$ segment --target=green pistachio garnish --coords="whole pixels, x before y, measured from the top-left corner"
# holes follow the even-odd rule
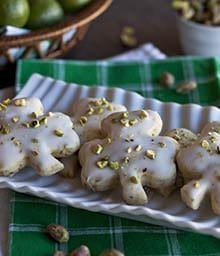
[[[146,155],[149,159],[154,160],[156,158],[156,154],[154,150],[148,150],[146,151],[145,152],[145,157]]]
[[[130,153],[132,152],[132,148],[130,146],[127,150],[127,153],[131,154]]]
[[[102,114],[104,111],[105,110],[101,107],[99,107],[95,109],[94,114]]]
[[[34,138],[31,139],[32,143],[38,143],[39,142],[38,139]]]
[[[209,142],[206,140],[202,140],[201,145],[203,148],[207,150],[209,147]]]
[[[3,125],[2,124],[1,129],[2,134],[9,134],[11,131],[11,129],[9,125]]]
[[[130,180],[130,182],[134,184],[138,184],[138,180],[135,176],[131,176],[129,180]]]
[[[36,156],[40,154],[36,151],[32,150],[31,153],[33,156]]]
[[[107,110],[112,111],[114,110],[114,108],[110,103],[107,108]]]
[[[101,99],[102,101],[102,105],[107,105],[109,102],[105,99],[107,98],[103,98]]]
[[[18,116],[16,116],[11,119],[11,120],[13,123],[17,123],[20,119],[20,117]]]
[[[35,112],[32,112],[31,115],[31,117],[36,119],[38,116],[39,115]]]
[[[121,119],[120,122],[123,126],[128,127],[130,127],[129,120],[127,119]]]
[[[0,107],[2,110],[6,110],[7,109],[7,105],[6,105],[2,103],[0,103]]]
[[[117,171],[119,168],[119,162],[115,161],[110,161],[109,164],[109,166],[112,170]]]
[[[144,119],[148,117],[148,115],[147,111],[143,110],[141,110],[139,114],[140,119]]]
[[[111,144],[112,142],[111,138],[107,138],[107,144]]]
[[[81,116],[79,121],[82,126],[86,124],[88,120],[86,116]]]
[[[65,134],[64,133],[62,130],[56,129],[55,131],[54,129],[54,134],[59,137],[61,137]]]
[[[128,164],[129,162],[129,157],[125,157],[123,160],[123,164]]]
[[[103,150],[103,146],[99,144],[97,144],[92,147],[92,152],[98,155],[101,154]]]
[[[128,112],[124,112],[123,114],[122,112],[122,118],[128,118]]]
[[[195,181],[193,184],[194,187],[196,188],[200,188],[200,186],[201,186],[199,181]]]
[[[48,120],[47,117],[42,117],[44,118],[40,119],[39,123],[41,124],[39,125],[46,125]]]
[[[9,99],[4,100],[3,103],[3,104],[8,105],[11,103],[11,99],[7,98]]]
[[[166,147],[166,143],[162,142],[159,142],[158,145],[162,148]]]
[[[21,124],[23,125],[22,126],[26,127],[27,128],[31,127],[30,126],[30,124],[26,122],[25,122]]]
[[[137,124],[138,123],[138,119],[133,119],[129,121],[129,123],[131,126]]]
[[[17,99],[15,100],[14,101],[14,105],[16,106],[23,107],[21,106],[26,106],[26,100],[24,99]]]
[[[87,110],[87,115],[92,115],[94,113],[94,109],[93,108],[89,108],[88,112]]]
[[[15,139],[13,142],[15,146],[20,146],[21,144],[21,142]]]
[[[107,160],[100,160],[96,162],[96,166],[101,169],[102,169],[108,166],[109,161]]]
[[[137,145],[135,148],[136,153],[137,152],[141,151],[142,147],[141,145]]]
[[[39,120],[33,120],[30,124],[31,127],[33,128],[37,128],[41,125],[40,124]]]

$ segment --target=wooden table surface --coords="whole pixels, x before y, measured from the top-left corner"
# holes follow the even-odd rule
[[[134,27],[138,41],[138,46],[147,42],[152,43],[169,56],[180,55],[182,54],[177,32],[175,16],[170,7],[170,0],[114,0],[112,5],[104,14],[94,21],[84,39],[74,48],[62,58],[67,59],[92,60],[106,58],[120,53],[127,50],[120,44],[120,34],[123,27],[128,25]],[[15,67],[11,67],[6,70],[4,69],[0,69],[0,88],[13,85],[15,77]]]

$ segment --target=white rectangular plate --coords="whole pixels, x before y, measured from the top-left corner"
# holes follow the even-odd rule
[[[211,235],[220,238],[220,218],[211,211],[210,203],[208,201],[204,202],[198,211],[194,211],[185,206],[182,202],[180,198],[179,192],[173,193],[169,198],[164,198],[159,195],[154,195],[146,206],[131,206],[124,203],[118,191],[111,191],[103,193],[94,193],[82,187],[79,178],[73,180],[61,178],[60,176],[56,175],[48,177],[39,177],[31,168],[27,168],[11,178],[5,177],[0,177],[0,187],[3,188],[7,187],[20,192],[32,194],[41,197],[46,198],[76,207],[93,211],[97,211],[133,219],[154,224],[165,225],[171,227],[176,227]],[[25,87],[17,97],[23,97],[32,96],[39,97],[43,102],[46,111],[60,111],[71,114],[70,112],[73,102],[77,99],[85,97],[104,97],[111,101],[125,105],[130,110],[141,109],[143,108],[158,111],[161,116],[164,123],[163,131],[178,127],[186,127],[197,133],[208,121],[220,120],[220,110],[215,107],[202,107],[194,104],[182,105],[174,103],[163,103],[157,100],[151,99],[147,99],[135,93],[116,88],[94,87],[81,86],[74,84],[68,84],[35,74],[30,79]]]

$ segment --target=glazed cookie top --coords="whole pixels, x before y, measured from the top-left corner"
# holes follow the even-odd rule
[[[50,175],[62,169],[63,165],[52,156],[59,157],[63,157],[72,154],[78,149],[80,144],[78,135],[73,131],[71,119],[67,116],[61,113],[49,113],[43,116],[43,107],[39,99],[35,98],[20,98],[22,99],[9,100],[3,101],[0,105],[0,174],[7,176],[12,175],[25,166],[30,165],[38,171],[40,175]]]
[[[83,98],[76,102],[73,107],[73,116],[72,120],[76,131],[80,138],[80,140],[82,144],[92,139],[97,138],[102,138],[103,136],[100,129],[101,127],[101,121],[106,117],[111,114],[115,112],[124,111],[126,111],[126,107],[118,104],[107,101],[105,98],[100,99],[94,98]]]
[[[191,145],[197,140],[198,136],[188,129],[184,128],[176,128],[171,130],[166,133],[166,136],[168,136],[174,139],[179,143],[180,147],[187,147]]]
[[[147,202],[147,196],[143,188],[146,185],[152,188],[156,188],[161,191],[164,188],[174,184],[176,175],[176,168],[174,159],[178,148],[176,141],[169,137],[157,136],[162,127],[162,122],[159,115],[155,112],[150,110],[141,110],[137,111],[114,113],[102,121],[102,128],[107,135],[106,139],[98,139],[88,142],[81,147],[79,155],[82,168],[82,180],[85,185],[96,191],[101,191],[106,190],[115,186],[117,177],[119,178],[123,189],[123,197],[127,203],[136,204],[143,204]]]

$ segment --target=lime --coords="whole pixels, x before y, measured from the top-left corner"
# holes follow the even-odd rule
[[[62,20],[62,19],[64,15],[63,10],[59,3],[55,0],[28,0],[30,8],[30,15],[27,23],[27,27],[31,29],[36,29],[53,25]]]
[[[0,0],[0,26],[10,25],[18,27],[23,27],[26,23],[28,19],[29,15],[29,6],[27,0]]]
[[[66,13],[73,13],[78,11],[85,7],[88,4],[93,0],[59,0],[59,1],[63,8]]]

